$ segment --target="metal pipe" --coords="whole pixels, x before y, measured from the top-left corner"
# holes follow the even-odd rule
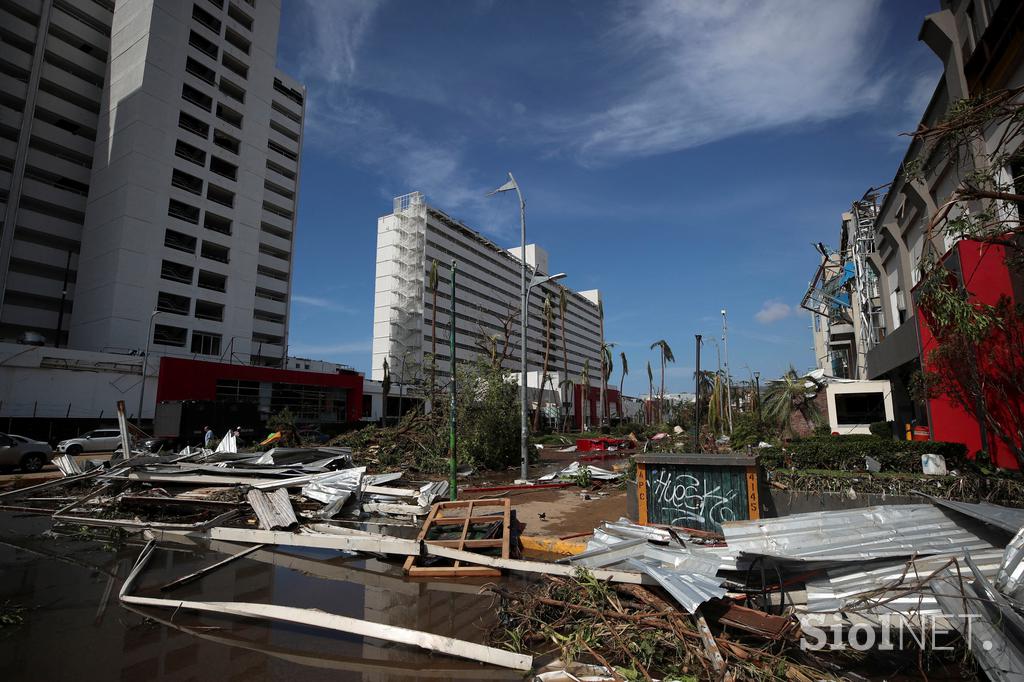
[[[457,393],[456,370],[456,343],[455,339],[456,329],[456,262],[453,258],[451,265],[450,278],[451,282],[449,346],[450,358],[450,369],[449,444],[450,455],[449,460],[449,496],[451,501],[455,501],[457,497],[457,472],[456,411]]]
[[[694,452],[699,452],[699,444],[701,401],[701,365],[700,361],[701,353],[701,344],[702,334],[695,334],[696,345],[695,396],[695,413],[694,436]]]
[[[151,314],[148,327],[145,351],[143,356],[142,375],[139,398],[138,412],[136,420],[136,425],[141,429],[142,414],[148,368],[148,358],[150,350],[150,344],[153,333],[152,331],[154,318],[162,311],[154,310]]]
[[[521,462],[521,474],[520,479],[525,481],[528,477],[528,440],[529,436],[527,410],[528,391],[527,386],[527,351],[528,303],[526,241],[525,214],[525,202],[519,186],[511,172],[509,172],[509,177],[515,188],[520,203],[521,233],[521,341],[521,402],[520,419],[521,442],[520,446]]]

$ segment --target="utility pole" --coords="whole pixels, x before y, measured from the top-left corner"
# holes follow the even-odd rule
[[[723,340],[725,359],[726,384],[727,402],[728,407],[727,411],[730,435],[732,434],[733,426],[731,392],[731,377],[729,363],[727,335],[728,331],[727,324],[727,312],[724,308],[720,311],[722,316]]]
[[[694,436],[694,453],[699,452],[699,439],[701,415],[701,365],[700,361],[701,353],[701,344],[702,334],[695,334],[696,343],[695,384],[695,413]]]
[[[756,387],[756,396],[757,405],[758,421],[759,429],[763,427],[763,423],[761,407],[761,397],[759,385],[760,372],[755,370],[754,375]]]
[[[451,501],[455,501],[457,497],[457,471],[456,418],[457,387],[456,374],[456,262],[453,258],[451,265],[450,277],[451,283],[449,338],[450,366],[450,380],[449,459],[449,496]]]

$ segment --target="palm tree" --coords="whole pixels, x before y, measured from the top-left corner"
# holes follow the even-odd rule
[[[436,358],[436,327],[437,305],[438,275],[437,261],[433,259],[429,279],[429,287],[432,292],[431,343],[431,364],[430,387],[430,399],[432,403],[435,398]],[[454,333],[454,325],[452,325],[452,333]]]
[[[391,386],[390,371],[390,366],[386,357],[383,363],[382,392],[382,424],[386,426],[387,424],[387,414],[388,398]]]
[[[608,381],[613,371],[613,364],[611,350],[615,345],[614,343],[608,344],[601,342],[601,392],[600,396],[601,414],[601,426],[608,419],[607,388]]]
[[[588,416],[589,418],[590,406],[589,394],[590,366],[589,359],[586,359],[583,364],[580,377],[580,381],[582,393],[581,408],[581,433],[585,432]]]
[[[545,322],[545,348],[540,385],[534,421],[534,431],[540,431],[541,427],[541,419],[542,405],[544,398],[544,389],[549,379],[548,374],[551,346],[551,335],[553,320],[553,309],[551,303],[550,296],[546,294],[543,305],[543,314]]]
[[[726,408],[725,403],[725,394],[723,381],[724,377],[723,372],[713,372],[710,378],[710,388],[707,412],[707,422],[713,434],[723,434],[725,423],[724,417]]]
[[[764,394],[762,407],[764,419],[775,426],[785,436],[791,437],[795,435],[790,421],[794,412],[799,412],[809,422],[820,418],[819,410],[813,401],[813,392],[809,397],[806,383],[808,378],[800,376],[792,365],[780,379],[769,382]]]
[[[653,372],[649,361],[648,360],[646,367],[649,383],[649,389],[646,413],[647,414],[649,423],[653,421]]]
[[[567,289],[563,286],[559,285],[559,300],[558,304],[560,320],[563,357],[563,384],[568,381],[570,387],[573,383],[569,381],[568,368],[567,342],[565,330],[566,328],[566,315],[568,304],[568,296]],[[568,411],[566,409],[563,420],[563,431],[567,430],[568,416]],[[562,403],[567,403],[571,400],[567,397]]]
[[[619,407],[620,413],[619,415],[620,419],[625,415],[621,414],[623,404],[622,400],[624,379],[628,372],[628,367],[627,358],[625,352],[621,350],[620,355],[621,372],[620,379],[619,402]]]
[[[659,414],[659,421],[663,420],[663,405],[665,393],[665,383],[664,379],[666,364],[675,360],[672,350],[664,339],[652,343],[651,348],[652,350],[657,348],[660,352],[661,360],[661,371],[660,392],[658,412]]]

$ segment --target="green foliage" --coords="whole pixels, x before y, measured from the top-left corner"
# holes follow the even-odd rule
[[[769,434],[760,422],[756,413],[748,412],[734,414],[733,427],[730,443],[733,450],[742,449],[749,445],[756,446],[762,441],[769,440]]]
[[[884,439],[892,439],[894,434],[893,427],[893,422],[887,421],[881,421],[870,424],[869,427],[871,434]]]
[[[502,371],[497,370],[484,361],[461,366],[457,369],[458,383],[458,394],[456,407],[458,456],[460,463],[471,463],[483,468],[499,469],[514,465],[520,461],[520,408],[517,384],[509,380]],[[446,403],[443,413],[447,424],[448,407]]]
[[[793,436],[791,417],[797,411],[810,421],[821,421],[821,415],[812,398],[808,396],[810,390],[805,386],[807,379],[798,374],[794,367],[790,366],[789,370],[780,379],[770,381],[764,394],[763,407],[763,420],[784,436]]]
[[[883,438],[873,435],[846,435],[840,436],[814,437],[794,440],[784,448],[773,448],[762,450],[758,461],[765,469],[817,469],[839,471],[865,471],[864,457],[869,455],[881,463],[883,471],[895,471],[916,473],[921,471],[920,455],[928,453],[943,455],[949,469],[966,467],[966,446],[960,443],[929,441],[911,441]]]

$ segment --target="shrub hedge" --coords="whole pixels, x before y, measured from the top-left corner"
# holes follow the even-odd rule
[[[865,471],[865,456],[870,456],[880,462],[882,470],[912,473],[921,473],[921,454],[936,454],[944,456],[948,469],[964,468],[966,461],[966,446],[960,443],[929,441],[911,441],[883,438],[873,435],[844,435],[840,436],[812,437],[795,440],[783,448],[767,448],[760,451],[759,464],[767,469],[821,469],[841,471]]]

